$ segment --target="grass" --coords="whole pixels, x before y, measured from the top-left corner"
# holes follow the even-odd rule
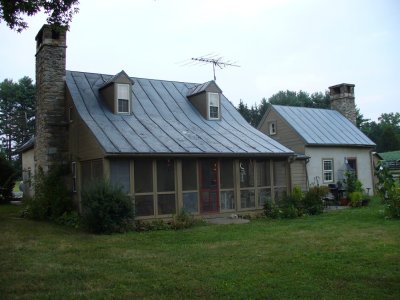
[[[330,212],[324,215],[293,220],[258,220],[239,225],[213,225],[197,227],[180,231],[159,231],[101,236],[84,233],[52,224],[27,220],[18,218],[18,206],[0,206],[0,299],[97,299],[118,298],[173,299],[185,298],[230,299],[399,299],[400,293],[400,221],[385,220],[379,211],[383,208],[375,201],[370,207]]]

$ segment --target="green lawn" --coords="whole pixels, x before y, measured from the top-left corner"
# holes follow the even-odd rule
[[[290,299],[294,298],[313,299],[400,299],[400,221],[384,220],[380,212],[381,206],[374,202],[370,207],[337,211],[318,216],[292,220],[259,220],[239,225],[208,225],[180,231],[165,231],[119,234],[108,236],[98,236],[47,223],[36,222],[18,218],[18,206],[0,206],[0,298],[45,299],[105,299],[109,298],[186,299],[200,298],[217,299]]]

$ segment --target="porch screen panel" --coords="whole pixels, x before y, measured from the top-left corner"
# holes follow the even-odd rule
[[[136,216],[153,216],[154,214],[154,208],[153,195],[136,195],[135,198],[135,212]]]
[[[183,159],[182,162],[182,179],[183,201],[183,207],[184,211],[192,213],[198,213],[199,209],[198,188],[198,180],[197,161],[190,159]]]
[[[175,165],[174,160],[170,159],[160,159],[156,161],[157,181],[157,214],[160,215],[172,214],[176,213],[176,208],[175,185]]]
[[[256,162],[257,185],[257,207],[259,208],[263,208],[266,202],[271,202],[272,197],[271,196],[271,182],[270,165],[270,161],[268,160],[260,160]]]
[[[129,193],[130,191],[130,161],[127,159],[116,159],[110,161],[110,182],[115,185],[123,187],[122,188],[122,189],[125,193]]]
[[[157,160],[157,192],[174,191],[175,189],[175,180],[174,161],[172,160],[169,159],[165,160]]]
[[[254,161],[249,159],[245,160],[240,160],[239,163],[240,188],[240,207],[243,209],[255,208],[256,205],[255,200],[255,196],[254,165]]]
[[[134,181],[135,193],[146,193],[153,192],[153,182],[152,165],[152,161],[150,160],[136,160],[134,166]]]
[[[234,161],[229,159],[220,160],[220,210],[234,210],[235,208],[234,186]]]

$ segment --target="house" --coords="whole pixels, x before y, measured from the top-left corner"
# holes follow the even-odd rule
[[[121,186],[126,193],[134,199],[137,217],[146,219],[171,217],[182,209],[196,215],[207,215],[256,212],[262,209],[265,201],[274,201],[287,193],[290,185],[289,164],[293,151],[265,135],[248,124],[224,95],[214,80],[200,84],[130,77],[125,71],[110,75],[65,70],[66,46],[66,32],[54,32],[50,26],[44,25],[36,37],[37,47],[36,61],[37,107],[35,146],[34,150],[36,169],[40,166],[45,172],[54,164],[62,163],[71,165],[70,187],[78,207],[82,190],[95,180],[107,179]]]
[[[356,172],[357,177],[362,183],[367,192],[373,193],[373,177],[372,154],[375,144],[356,127],[356,113],[354,99],[354,84],[341,84],[330,87],[331,109],[321,109],[272,105],[268,109],[260,123],[258,129],[280,143],[288,147],[303,158],[292,163],[291,181],[293,185],[301,186],[303,190],[310,185],[327,185],[336,183],[344,179],[346,170]]]
[[[34,153],[34,137],[31,137],[28,141],[19,148],[18,151],[22,153],[22,169],[23,193],[27,196],[32,196],[33,194],[33,176],[35,168]]]

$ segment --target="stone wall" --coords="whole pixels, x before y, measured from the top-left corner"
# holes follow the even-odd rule
[[[51,165],[66,161],[68,152],[67,143],[67,124],[65,118],[65,76],[66,54],[66,37],[65,30],[58,32],[54,32],[49,25],[44,25],[36,37],[37,44],[36,63],[37,108],[36,117],[35,154],[36,167],[42,166],[45,173]]]

